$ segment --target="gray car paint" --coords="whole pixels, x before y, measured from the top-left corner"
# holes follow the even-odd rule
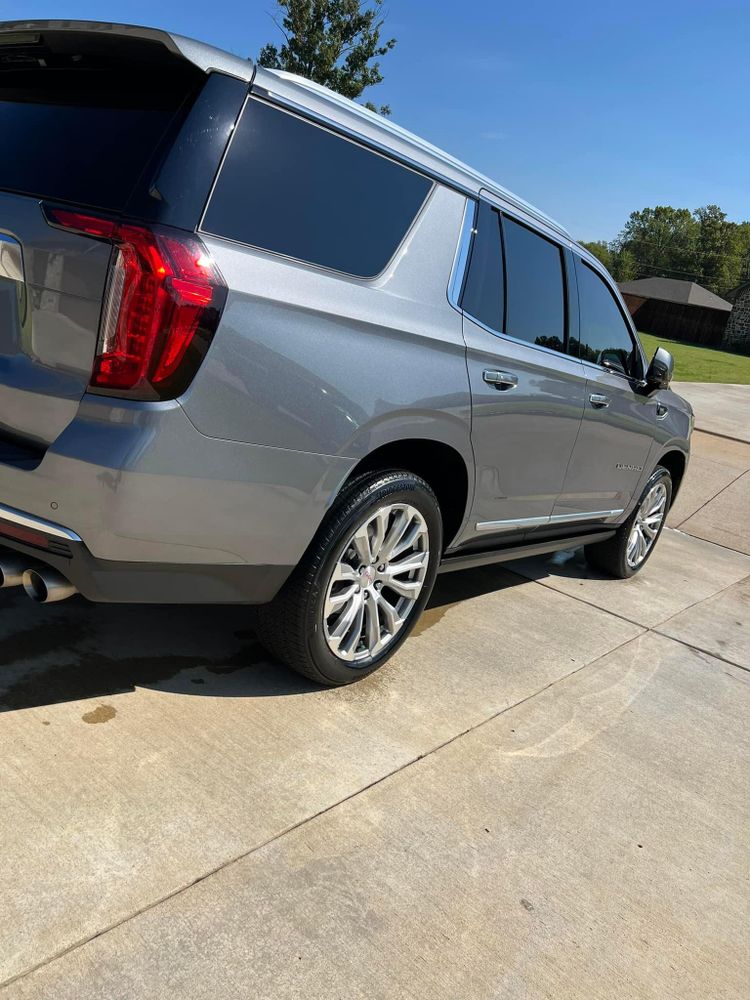
[[[97,343],[102,296],[111,252],[108,246],[50,227],[42,215],[38,199],[0,193],[0,231],[20,241],[25,281],[0,280],[0,429],[44,445],[51,444],[74,418],[89,381]]]
[[[629,510],[649,472],[667,450],[689,451],[690,408],[671,391],[629,396],[621,385],[608,386],[619,400],[605,415],[587,409],[589,387],[615,377],[564,356],[499,337],[461,315],[450,295],[467,200],[482,195],[568,248],[574,248],[608,281],[607,273],[551,219],[457,161],[357,105],[307,82],[265,70],[195,42],[155,31],[154,35],[206,71],[225,72],[253,82],[253,91],[420,167],[437,179],[432,194],[386,271],[372,282],[354,279],[203,234],[229,287],[228,304],[208,355],[183,399],[158,405],[83,395],[92,359],[108,249],[90,240],[45,228],[37,202],[0,195],[0,228],[8,225],[9,212],[25,212],[24,251],[41,312],[43,299],[56,332],[73,322],[81,337],[78,358],[36,354],[46,372],[54,373],[48,397],[20,410],[10,405],[30,388],[23,381],[0,390],[0,415],[15,412],[16,430],[50,447],[34,471],[0,464],[0,502],[21,511],[57,521],[78,533],[95,558],[118,564],[274,566],[283,570],[257,599],[269,599],[300,558],[345,480],[360,460],[384,443],[414,439],[437,441],[452,447],[466,463],[470,485],[463,525],[453,545],[482,537],[477,522],[596,509],[602,499]],[[519,377],[519,387],[505,396],[483,383],[480,372],[488,365],[510,367]],[[65,273],[54,278],[49,260],[64,250]],[[643,473],[617,474],[616,463],[643,465]],[[657,398],[669,408],[665,419],[656,421]],[[0,26],[0,31],[33,26],[37,21]],[[116,599],[132,599],[121,581]],[[92,30],[145,31],[109,25]]]

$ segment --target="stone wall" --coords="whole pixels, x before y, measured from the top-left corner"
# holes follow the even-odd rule
[[[738,350],[744,353],[750,353],[750,283],[737,296],[725,330],[722,347],[732,350]]]

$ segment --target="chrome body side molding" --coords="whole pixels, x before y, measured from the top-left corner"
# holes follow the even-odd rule
[[[611,510],[554,515],[526,518],[494,521],[476,522],[476,531],[501,531],[549,525],[571,523],[590,520],[606,519],[620,515],[624,513],[624,509]]]

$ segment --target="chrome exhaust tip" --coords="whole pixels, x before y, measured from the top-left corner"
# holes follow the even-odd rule
[[[28,597],[37,603],[46,604],[65,600],[78,593],[77,588],[67,580],[64,576],[53,569],[45,567],[28,569],[23,573],[22,582],[23,587]]]
[[[22,560],[14,556],[3,556],[0,560],[0,589],[16,587],[22,586],[24,573],[28,566],[29,560]]]

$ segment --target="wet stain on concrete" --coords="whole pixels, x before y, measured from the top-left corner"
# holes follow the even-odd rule
[[[117,658],[105,655],[100,652],[77,649],[70,641],[72,631],[68,628],[66,658],[60,662],[30,667],[9,683],[4,691],[0,691],[0,712],[78,700],[91,700],[101,697],[131,691],[138,687],[150,687],[172,681],[185,671],[206,668],[215,673],[234,672],[253,666],[268,659],[259,645],[243,648],[229,655],[212,659],[205,657],[165,654],[149,656]],[[188,689],[188,679],[179,678],[174,687],[186,693]],[[209,685],[206,693],[212,693]]]
[[[83,714],[82,720],[89,724],[100,724],[108,722],[116,716],[117,712],[112,706],[106,705],[100,705],[95,709]]]
[[[507,587],[521,584],[525,581],[495,567],[490,566],[448,574],[439,578],[427,607],[414,627],[412,636],[418,636],[438,624],[449,611],[469,599],[502,590]]]
[[[416,637],[438,624],[451,608],[455,607],[458,602],[455,602],[426,608],[418,620],[411,634]]]

